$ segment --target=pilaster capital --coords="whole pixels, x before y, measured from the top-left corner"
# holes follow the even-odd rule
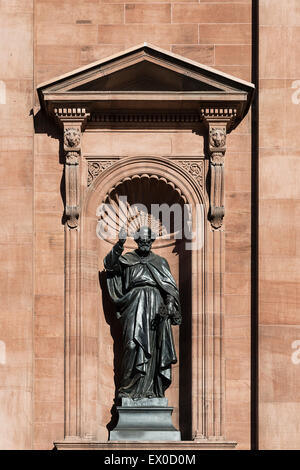
[[[65,161],[66,165],[79,165],[79,156],[80,156],[79,152],[71,151],[73,152],[67,152],[66,155]]]

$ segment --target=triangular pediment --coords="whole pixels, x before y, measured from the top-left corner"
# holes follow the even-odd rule
[[[231,128],[235,127],[247,113],[254,93],[254,85],[212,68],[145,43],[83,67],[39,85],[37,89],[42,107],[48,115],[56,116],[58,112],[65,114],[77,109],[85,109],[92,119],[95,113],[116,112],[170,112],[189,113],[199,117],[199,110],[210,110],[218,108],[220,115],[228,113],[234,117],[231,121]]]
[[[69,93],[90,92],[97,93],[131,91],[138,92],[154,92],[158,91],[167,92],[198,92],[235,93],[247,92],[254,86],[250,83],[240,80],[216,70],[154,46],[144,43],[121,53],[93,63],[40,85],[37,90],[42,94],[57,93]]]
[[[130,91],[138,92],[139,91],[145,92],[158,91],[171,91],[175,92],[194,91],[222,91],[216,84],[208,83],[207,81],[198,79],[176,71],[148,60],[148,58],[144,58],[135,64],[104,75],[72,88],[72,91],[115,92]]]

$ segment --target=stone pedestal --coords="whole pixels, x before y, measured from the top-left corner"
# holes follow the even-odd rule
[[[110,432],[109,441],[181,441],[181,435],[180,431],[176,430],[172,423],[172,416],[173,408],[168,406],[168,400],[165,398],[157,398],[133,400],[128,398],[122,398],[121,405],[117,407],[119,418],[117,426]]]

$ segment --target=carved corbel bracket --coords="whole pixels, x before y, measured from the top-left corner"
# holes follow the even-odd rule
[[[216,108],[218,109],[201,109],[200,113],[207,128],[208,148],[210,163],[210,220],[211,224],[214,229],[220,229],[222,225],[225,212],[225,198],[224,189],[226,141],[228,129],[231,129],[236,117],[237,111],[234,109]]]
[[[223,218],[225,214],[224,191],[224,169],[226,146],[226,126],[222,125],[216,125],[209,123],[209,146],[211,179],[210,194],[210,220],[213,228],[218,229],[222,226]]]
[[[63,129],[63,145],[65,156],[65,213],[67,220],[67,225],[72,229],[78,226],[80,211],[80,167],[81,145],[81,138],[83,130],[89,115],[86,111],[86,109],[78,108],[55,108],[54,113],[56,118],[59,122]]]

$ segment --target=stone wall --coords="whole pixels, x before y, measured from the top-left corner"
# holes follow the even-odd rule
[[[33,258],[34,249],[33,238],[33,187],[34,183],[33,160],[33,125],[31,112],[33,105],[33,4],[32,0],[14,1],[1,2],[0,11],[1,46],[0,93],[0,203],[1,210],[0,247],[0,409],[0,448],[5,449],[16,449],[31,448],[32,443],[33,343],[33,281],[34,277]]]
[[[299,154],[300,140],[298,126],[300,117],[299,94],[300,83],[299,52],[300,22],[300,6],[298,1],[290,0],[284,2],[263,0],[260,4],[260,108],[259,193],[260,197],[259,210],[259,241],[260,263],[259,306],[259,362],[260,366],[259,383],[259,441],[261,449],[299,449],[299,417],[300,403],[299,392],[300,378],[297,351],[298,345],[293,343],[300,339],[299,296],[300,266],[299,239],[298,231],[300,207],[299,176],[300,167]]]

